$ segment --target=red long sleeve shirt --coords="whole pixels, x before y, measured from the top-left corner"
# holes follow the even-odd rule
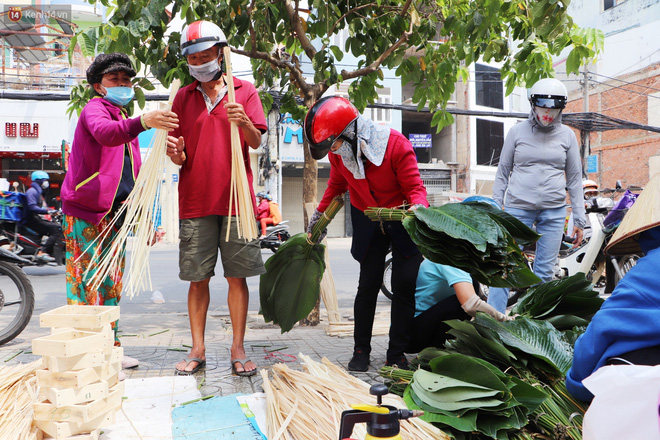
[[[356,179],[344,165],[340,156],[330,153],[329,158],[331,165],[330,177],[327,188],[318,207],[319,212],[324,212],[333,198],[349,189],[351,204],[362,211],[370,207],[377,207],[392,208],[406,203],[429,206],[426,197],[426,190],[421,179],[415,154],[412,145],[401,133],[392,129],[382,165],[377,166],[367,161],[365,165],[365,171],[366,179]]]

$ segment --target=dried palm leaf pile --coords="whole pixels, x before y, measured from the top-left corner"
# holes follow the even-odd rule
[[[42,367],[42,360],[40,359],[29,364],[21,364],[13,366],[0,367],[0,439],[7,440],[37,440],[42,432],[32,425],[33,419],[33,405],[37,398],[37,386],[35,372]]]
[[[410,364],[418,370],[409,371],[383,367],[379,374],[391,380],[391,391],[403,396],[408,408],[425,410],[422,418],[449,433],[456,439],[498,439],[529,440],[533,439],[578,440],[582,438],[582,422],[586,407],[566,392],[564,378],[572,363],[574,343],[602,303],[582,273],[566,279],[542,284],[528,290],[514,311],[521,314],[514,321],[500,322],[480,312],[474,321],[448,321],[451,337],[442,348],[427,348]],[[579,323],[579,327],[569,327],[569,323]]]
[[[540,236],[513,216],[482,202],[447,203],[439,207],[419,208],[414,211],[401,209],[369,208],[364,212],[373,221],[402,221],[411,238],[425,258],[436,263],[457,267],[471,274],[476,280],[485,285],[495,287],[525,287],[533,285],[541,281],[529,269],[519,246],[532,245]]]
[[[267,417],[268,431],[267,436],[269,440],[336,440],[339,434],[342,411],[351,409],[351,404],[375,404],[375,396],[369,394],[369,384],[357,379],[325,358],[319,363],[304,355],[300,353],[299,357],[304,363],[304,371],[294,370],[283,364],[274,365],[270,374],[262,369],[263,387],[267,397]],[[403,440],[449,440],[448,436],[430,424],[419,419],[408,419],[401,421],[401,435]],[[405,409],[403,401],[397,396],[390,394],[383,397],[383,404]],[[366,430],[364,424],[356,424],[352,438],[365,438]]]

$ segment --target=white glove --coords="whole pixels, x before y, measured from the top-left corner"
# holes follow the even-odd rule
[[[512,320],[514,319],[494,309],[491,305],[480,299],[476,294],[472,296],[461,306],[466,313],[471,316],[475,318],[477,312],[483,312],[488,314],[500,322]]]
[[[314,226],[320,219],[323,215],[323,213],[318,211],[319,210],[315,210],[314,214],[312,216],[309,221],[306,232],[310,235]],[[327,228],[322,231],[316,243],[320,243],[327,234]]]

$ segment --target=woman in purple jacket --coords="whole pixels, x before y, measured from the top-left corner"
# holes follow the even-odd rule
[[[154,111],[129,119],[124,106],[130,103],[134,95],[131,80],[136,74],[127,55],[121,53],[99,54],[86,72],[87,79],[95,95],[83,109],[77,125],[68,164],[68,170],[61,189],[62,209],[65,216],[63,227],[66,240],[66,264],[67,298],[68,304],[99,305],[117,305],[121,297],[124,256],[111,275],[96,290],[91,287],[89,281],[91,276],[83,276],[95,251],[107,248],[116,235],[118,226],[114,227],[105,240],[87,248],[111,223],[117,210],[133,188],[141,163],[138,134],[150,128],[162,129],[169,131],[178,127],[177,115],[169,111]],[[115,345],[119,345],[116,333],[116,323],[112,323],[115,333]]]

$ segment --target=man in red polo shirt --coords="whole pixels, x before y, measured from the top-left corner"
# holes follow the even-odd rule
[[[197,21],[183,28],[180,49],[187,60],[190,72],[196,81],[178,91],[173,103],[173,112],[180,116],[179,128],[171,132],[167,144],[167,154],[174,163],[181,166],[179,187],[180,233],[180,279],[190,281],[188,296],[188,308],[193,345],[190,354],[176,365],[176,373],[186,375],[195,373],[206,364],[204,336],[206,317],[210,300],[209,282],[214,273],[219,248],[225,277],[228,282],[228,303],[232,325],[231,367],[235,375],[248,376],[256,374],[256,364],[247,358],[244,346],[249,293],[245,277],[259,275],[265,272],[258,239],[248,242],[237,236],[235,210],[229,213],[229,202],[231,171],[231,149],[230,122],[238,125],[247,176],[246,186],[250,188],[254,200],[251,169],[249,159],[248,148],[259,148],[262,134],[268,130],[261,102],[253,84],[234,78],[236,102],[232,104],[227,102],[226,76],[222,72],[222,47],[227,45],[226,38],[218,26],[208,21]],[[232,217],[230,241],[225,241],[226,226]]]

